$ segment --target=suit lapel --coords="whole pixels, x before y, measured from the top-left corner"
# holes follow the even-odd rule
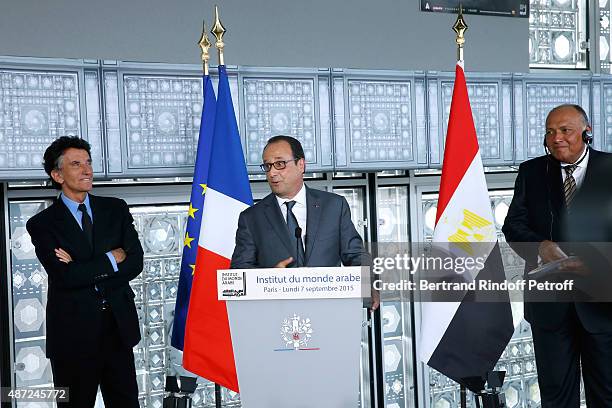
[[[595,180],[596,176],[593,174],[595,173],[593,169],[596,168],[599,157],[597,152],[590,148],[588,162],[585,171],[585,175],[580,189],[576,192],[577,196],[585,187],[587,188],[592,185]]]
[[[547,158],[548,161],[547,166],[549,166],[547,173],[548,180],[545,181],[549,187],[549,192],[550,196],[549,198],[552,209],[558,215],[564,207],[565,203],[565,199],[562,184],[561,167],[558,161],[553,159]]]
[[[306,246],[305,261],[305,265],[308,265],[308,261],[314,247],[319,228],[321,216],[321,203],[319,198],[310,188],[306,187],[306,195],[307,217],[306,239],[305,248]]]
[[[104,226],[110,222],[110,213],[105,207],[101,205],[97,197],[89,195],[90,201],[90,205],[92,210],[93,218],[93,244],[95,249],[97,243],[99,246],[104,241],[105,235],[105,230]]]
[[[89,253],[92,249],[89,245],[83,231],[70,211],[59,197],[54,204],[55,219],[56,229],[65,232],[64,239],[79,251],[79,253]]]
[[[282,243],[291,254],[295,254],[295,248],[291,248],[289,232],[286,223],[283,219],[282,213],[277,202],[274,194],[271,194],[264,198],[265,204],[264,213],[269,223],[273,228]]]

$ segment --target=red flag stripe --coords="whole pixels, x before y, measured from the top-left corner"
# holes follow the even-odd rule
[[[198,302],[190,302],[187,319],[187,324],[190,329],[185,332],[185,349],[193,352],[183,354],[183,365],[186,369],[199,375],[200,367],[208,367],[206,378],[229,389],[239,392],[230,328],[225,301],[217,301],[217,285],[216,278],[218,269],[230,269],[230,260],[200,246],[198,250],[196,265],[203,267],[196,268],[197,272],[194,276],[191,295],[191,299],[198,299]]]
[[[472,162],[479,149],[464,73],[462,66],[458,63],[456,67],[456,73],[445,146],[443,166],[436,217],[436,225]]]

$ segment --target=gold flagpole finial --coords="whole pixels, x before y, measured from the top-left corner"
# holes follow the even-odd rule
[[[452,27],[456,34],[457,53],[457,57],[459,61],[463,61],[464,57],[463,52],[465,41],[464,33],[467,31],[468,27],[463,17],[463,9],[461,3],[459,7],[459,12],[456,21]]]
[[[218,50],[219,65],[224,65],[224,56],[223,54],[224,50],[224,46],[223,37],[226,31],[219,18],[218,6],[215,5],[215,20],[214,25],[211,30],[211,33],[215,36],[216,40],[215,46]]]
[[[207,35],[205,22],[203,20],[203,27],[201,36],[199,40],[198,44],[201,50],[201,58],[203,66],[204,75],[209,75],[209,58],[210,60],[209,49],[212,44],[209,40]]]

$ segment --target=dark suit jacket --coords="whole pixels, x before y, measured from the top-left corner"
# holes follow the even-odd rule
[[[306,188],[307,220],[305,246],[305,266],[314,267],[346,265],[355,266],[365,264],[368,254],[364,251],[363,242],[350,219],[350,210],[346,199],[337,194]],[[274,194],[270,194],[258,203],[242,212],[239,217],[235,248],[231,260],[231,268],[271,268],[281,261],[291,256],[296,260],[296,248],[292,248],[289,232],[276,198]]]
[[[61,199],[57,199],[53,204],[30,219],[26,226],[34,245],[37,256],[47,273],[49,285],[46,312],[46,353],[48,358],[64,358],[90,354],[98,350],[102,318],[101,303],[101,292],[109,303],[124,344],[131,348],[141,340],[137,314],[134,302],[134,293],[128,283],[141,273],[143,265],[143,251],[126,203],[121,199],[94,196],[90,194],[89,199],[93,217],[93,250],[89,245],[81,228]],[[118,265],[118,272],[114,271],[106,252],[121,247],[128,253],[126,259]],[[62,248],[70,254],[73,261],[67,264],[59,261],[54,252],[55,248]]]
[[[591,149],[589,155],[589,160],[583,182],[573,199],[570,217],[565,206],[560,162],[549,156],[542,156],[525,162],[520,165],[515,185],[514,196],[502,229],[508,242],[526,262],[525,272],[537,267],[538,247],[540,242],[547,240],[558,242],[577,242],[612,241],[612,234],[610,228],[612,224],[606,215],[606,210],[612,202],[612,155]],[[570,303],[525,303],[525,316],[530,323],[549,329],[554,329],[562,323],[570,310]],[[612,311],[611,304],[587,303],[575,303],[576,311],[581,322],[588,331],[593,333],[612,331]],[[612,280],[612,270],[608,271]],[[522,243],[533,243],[528,246]]]

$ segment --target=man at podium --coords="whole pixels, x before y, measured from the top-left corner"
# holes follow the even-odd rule
[[[242,403],[246,407],[268,407],[272,408],[317,406],[323,408],[353,408],[358,404],[361,345],[363,314],[361,299],[357,297],[304,299],[301,293],[293,293],[282,299],[271,298],[267,301],[252,301],[240,296],[226,302],[234,356]],[[292,137],[279,135],[268,140],[263,152],[263,169],[272,192],[259,202],[243,211],[239,216],[235,247],[231,260],[231,269],[303,267],[328,267],[369,265],[369,256],[351,220],[350,211],[346,198],[335,194],[306,187],[303,180],[306,165],[304,151],[299,141]],[[376,299],[372,305],[373,310],[379,305]],[[287,276],[296,276],[288,270]],[[270,383],[275,391],[270,393]]]
[[[278,135],[269,139],[263,151],[263,161],[261,167],[265,172],[272,193],[253,206],[243,211],[239,217],[235,248],[231,260],[231,269],[290,267],[357,266],[368,263],[369,255],[364,249],[363,241],[352,223],[348,204],[345,198],[337,194],[313,189],[306,186],[303,180],[306,165],[304,151],[299,141],[291,136]]]

